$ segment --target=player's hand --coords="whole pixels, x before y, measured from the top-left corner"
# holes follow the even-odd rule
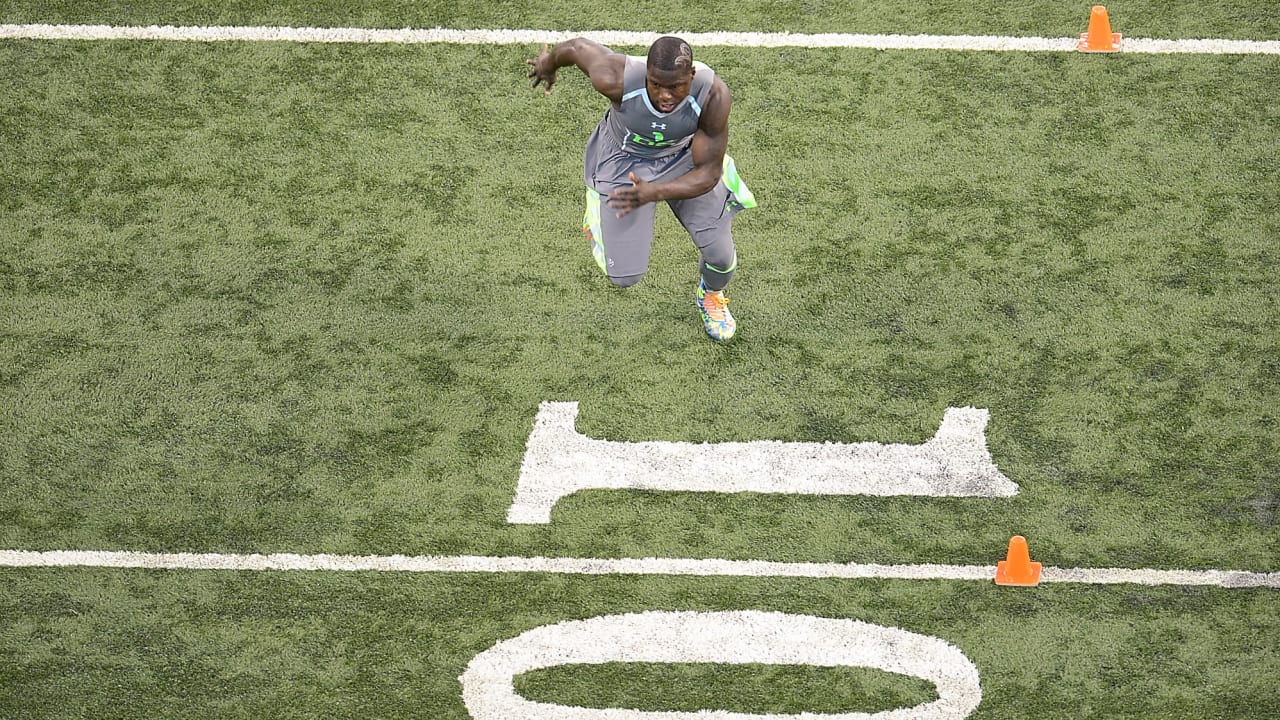
[[[557,69],[553,66],[552,59],[548,44],[544,43],[541,52],[537,58],[526,59],[526,64],[532,66],[526,77],[533,78],[532,87],[537,88],[540,83],[545,83],[545,94],[550,96],[552,86],[557,80]]]
[[[616,211],[616,217],[620,217],[641,206],[653,201],[652,184],[640,178],[633,173],[629,173],[628,178],[633,183],[632,187],[619,189],[611,193],[607,201],[608,206]]]

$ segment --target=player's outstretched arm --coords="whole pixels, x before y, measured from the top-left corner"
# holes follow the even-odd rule
[[[575,38],[550,47],[545,43],[538,57],[525,60],[532,67],[526,76],[533,79],[532,88],[545,83],[545,94],[550,94],[552,86],[557,81],[557,69],[571,65],[577,66],[588,76],[596,90],[616,103],[621,101],[623,72],[625,56],[586,38]]]

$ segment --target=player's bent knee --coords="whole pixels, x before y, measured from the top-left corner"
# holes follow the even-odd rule
[[[618,287],[624,288],[632,286],[636,284],[643,278],[644,274],[639,274],[622,276],[608,276],[611,283]]]
[[[736,268],[737,260],[735,249],[731,243],[726,247],[716,247],[703,250],[700,256],[702,263],[709,269],[724,273],[732,272]]]
[[[714,241],[700,247],[700,257],[704,276],[722,276],[726,283],[737,268],[737,258],[736,251],[731,235],[725,232],[719,234]],[[712,280],[708,278],[709,286]]]

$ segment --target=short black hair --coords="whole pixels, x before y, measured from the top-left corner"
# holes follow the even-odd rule
[[[647,56],[647,66],[652,69],[667,72],[693,71],[693,55],[692,50],[688,43],[678,37],[670,36],[664,36],[655,41],[649,48]]]

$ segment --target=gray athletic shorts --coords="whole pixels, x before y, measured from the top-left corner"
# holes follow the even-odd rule
[[[606,131],[598,127],[588,142],[584,166],[584,177],[587,187],[583,229],[604,247],[603,258],[597,257],[609,277],[621,278],[642,275],[647,270],[652,244],[657,203],[650,203],[635,209],[619,218],[607,204],[608,195],[618,189],[630,187],[629,172],[650,182],[664,182],[691,171],[694,166],[689,148],[663,158],[642,158],[623,151],[610,141]],[[667,202],[675,216],[684,227],[704,258],[714,258],[723,265],[722,271],[730,271],[735,256],[730,228],[733,216],[742,209],[755,206],[754,197],[739,177],[732,159],[726,155],[721,179],[711,190],[698,197]]]

